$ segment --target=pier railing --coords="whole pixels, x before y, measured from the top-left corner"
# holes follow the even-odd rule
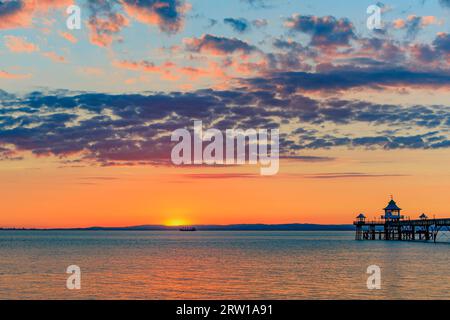
[[[352,223],[355,225],[377,225],[379,226],[387,224],[411,225],[418,226],[429,226],[433,225],[444,226],[450,226],[450,218],[444,218],[442,219],[416,219],[418,220],[403,219],[398,221],[388,220],[373,220],[363,221],[357,220]]]
[[[357,220],[352,223],[355,225],[383,225],[387,222],[384,220],[377,220],[361,221]]]

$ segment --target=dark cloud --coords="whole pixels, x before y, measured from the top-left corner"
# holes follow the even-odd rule
[[[434,48],[438,51],[445,54],[450,54],[450,34],[446,33],[439,33],[433,42]]]
[[[122,0],[123,3],[128,13],[138,19],[139,21],[150,24],[157,24],[161,31],[168,33],[173,33],[177,32],[181,29],[184,19],[184,14],[186,9],[184,1],[178,0]]]
[[[31,16],[33,3],[28,3],[23,0],[10,0],[4,1],[0,0],[0,29],[7,29],[27,26],[31,21]]]
[[[23,9],[24,5],[23,1],[19,0],[13,0],[11,1],[0,1],[0,18],[3,18],[14,14],[18,12],[22,9]]]
[[[305,162],[326,162],[333,161],[336,159],[331,157],[310,156],[309,156],[283,156],[280,158],[294,161]]]
[[[20,157],[20,151],[29,151],[40,156],[51,155],[64,158],[71,156],[88,163],[93,162],[103,165],[128,164],[170,164],[170,152],[173,144],[170,140],[171,131],[181,128],[192,129],[194,119],[202,120],[206,128],[212,126],[221,130],[232,128],[277,128],[284,122],[290,129],[281,133],[280,140],[281,158],[298,161],[329,161],[329,158],[309,157],[297,153],[302,150],[331,148],[341,146],[362,148],[395,149],[407,148],[420,149],[449,147],[448,130],[450,122],[450,108],[443,106],[410,106],[382,105],[359,101],[332,99],[316,100],[293,93],[281,96],[272,91],[253,90],[229,90],[225,91],[203,90],[188,93],[152,94],[119,94],[115,95],[96,93],[49,93],[37,92],[21,97],[2,94],[0,101],[1,116],[0,121],[0,158],[5,160]],[[366,125],[372,131],[364,134],[345,129],[357,123]],[[335,129],[328,131],[329,123],[334,124]]]
[[[235,32],[242,33],[246,32],[250,29],[250,25],[249,21],[244,18],[234,19],[236,18],[226,18],[222,21],[224,21],[224,23],[230,25]]]
[[[243,2],[253,7],[254,8],[269,8],[269,5],[267,4],[268,0],[241,0],[241,2]]]
[[[215,54],[222,55],[231,54],[236,52],[245,53],[250,53],[258,50],[256,47],[236,38],[229,38],[217,36],[206,34],[199,38],[192,38],[186,40],[186,50],[194,52],[207,52]]]
[[[360,52],[356,51],[356,56],[360,53],[366,53],[369,58],[376,59],[383,61],[385,65],[396,65],[404,63],[407,58],[405,55],[404,49],[402,45],[392,40],[378,38],[374,38],[364,38],[358,39],[358,42],[361,47],[359,51]]]
[[[319,17],[307,15],[294,15],[286,20],[286,26],[293,32],[299,32],[307,34],[311,36],[311,40],[310,45],[323,47],[330,46],[346,46],[350,44],[350,40],[356,39],[356,37],[353,24],[346,18],[338,19],[332,16]]]
[[[407,21],[405,27],[407,31],[407,37],[411,40],[415,39],[417,35],[421,28],[422,18],[423,17],[414,16],[412,17],[410,17]]]
[[[313,68],[307,61],[309,59],[315,59],[317,56],[317,52],[309,47],[304,47],[301,43],[294,41],[290,40],[286,40],[282,38],[277,38],[273,40],[273,47],[278,50],[272,53],[266,54],[266,57],[270,67],[270,69],[277,70],[286,70],[309,71]]]
[[[439,0],[440,3],[443,7],[450,8],[450,0]]]
[[[425,86],[446,87],[450,86],[450,73],[443,71],[413,71],[401,68],[391,68],[387,69],[374,67],[360,68],[348,65],[337,67],[330,65],[317,66],[320,72],[313,73],[305,72],[277,72],[263,77],[259,77],[242,80],[242,83],[263,90],[276,90],[280,92],[289,93],[300,91],[333,90],[332,91],[346,90],[361,87],[370,87],[380,89],[385,87],[408,86]]]
[[[208,24],[207,28],[211,28],[218,24],[218,20],[214,19],[208,19]]]
[[[435,62],[445,62],[450,58],[450,34],[442,32],[443,33],[439,33],[433,41],[431,45],[427,44],[417,44],[412,47],[412,55],[417,59],[421,61],[426,63]]]

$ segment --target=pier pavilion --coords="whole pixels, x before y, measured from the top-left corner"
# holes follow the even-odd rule
[[[368,221],[366,217],[363,213],[359,214],[354,222],[356,229],[355,240],[410,240],[429,241],[431,240],[435,242],[440,231],[450,231],[450,218],[438,219],[429,219],[424,213],[416,220],[412,220],[404,217],[401,213],[401,209],[392,198],[388,204],[384,209],[384,213],[379,220]]]

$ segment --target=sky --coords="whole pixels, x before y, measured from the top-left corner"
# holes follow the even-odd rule
[[[1,0],[0,5],[0,209],[0,227],[75,227],[156,224],[307,223],[348,224],[362,211],[369,217],[378,217],[392,194],[407,217],[417,218],[423,211],[430,216],[447,217],[450,211],[448,206],[450,143],[450,0],[382,1],[348,0],[337,5],[335,1],[277,0],[105,0],[99,1],[41,0]],[[280,129],[280,171],[274,176],[260,176],[258,166],[176,166],[169,160],[174,143],[169,139],[173,130],[192,127],[194,120],[201,120],[205,128],[230,129]],[[80,7],[81,29],[67,28],[67,8],[74,4]],[[377,5],[381,12],[381,27],[372,30],[367,27],[369,5]]]

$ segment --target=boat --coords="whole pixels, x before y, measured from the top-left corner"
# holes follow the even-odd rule
[[[186,226],[182,227],[178,230],[181,231],[189,231],[193,232],[191,231],[196,231],[196,228],[192,226]]]

